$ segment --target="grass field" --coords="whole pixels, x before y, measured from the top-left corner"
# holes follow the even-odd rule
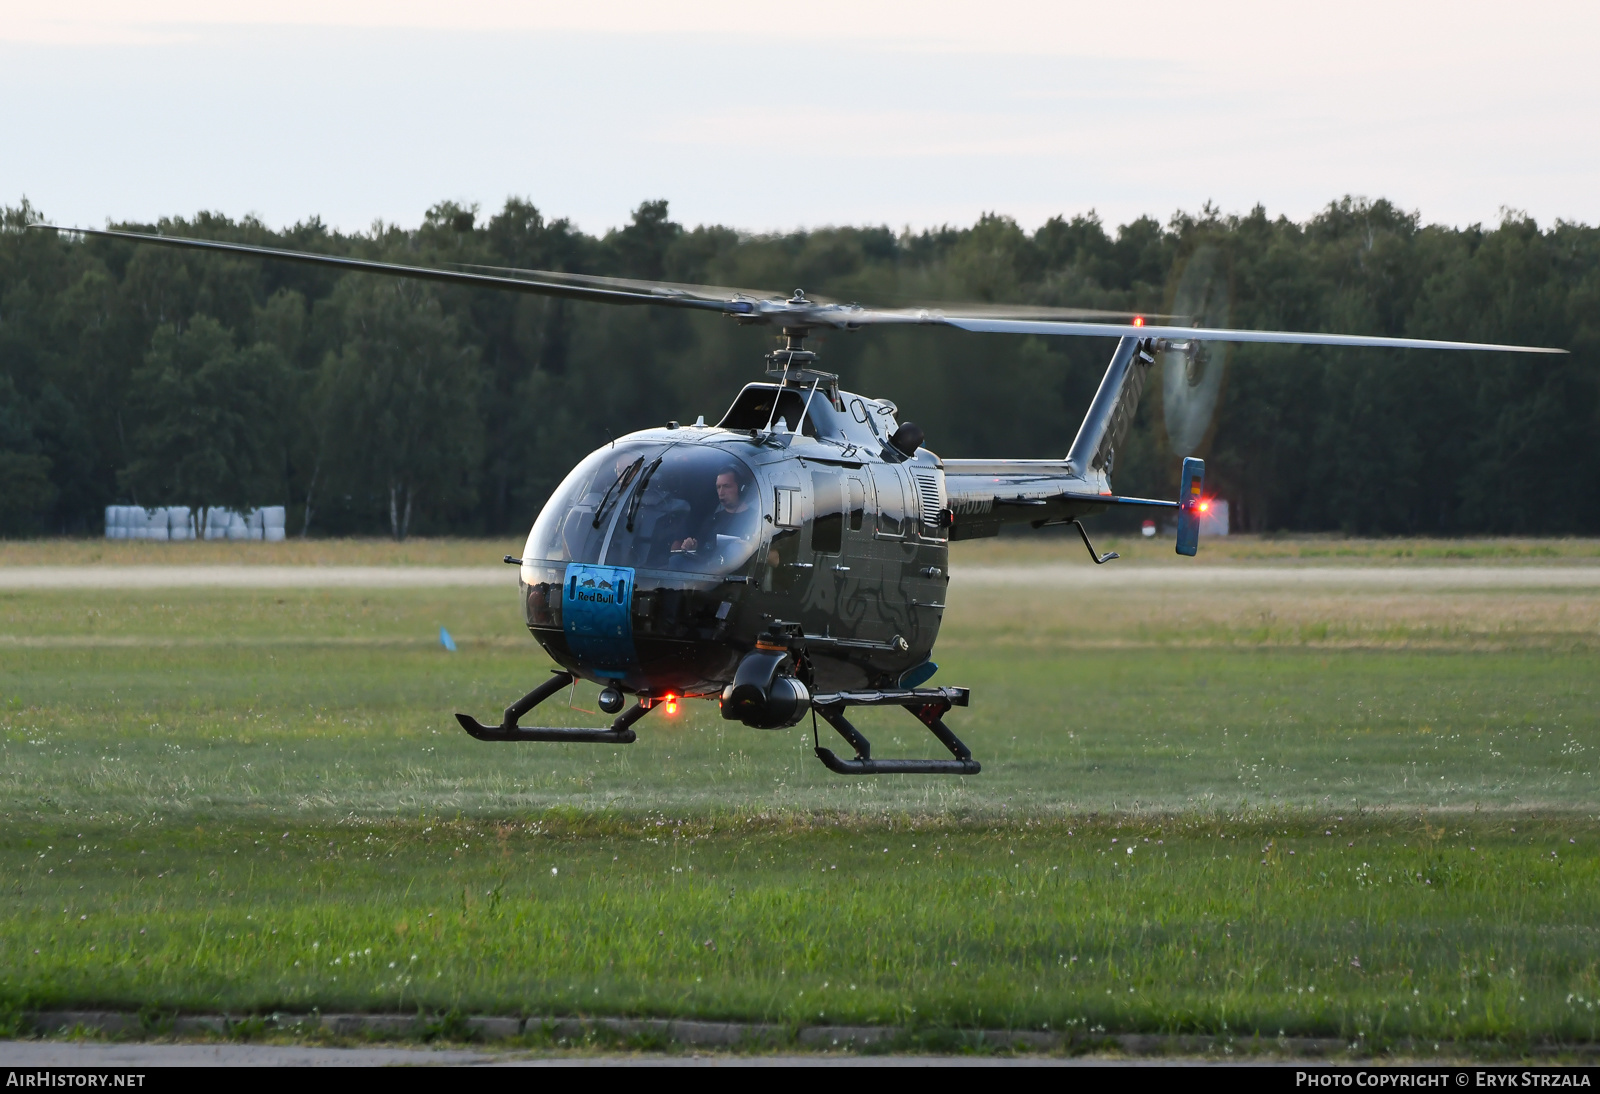
[[[1335,587],[961,588],[961,566],[1038,561],[1040,546],[1001,543],[958,554],[937,680],[973,686],[975,703],[950,721],[986,765],[975,779],[838,779],[812,757],[810,726],[769,734],[721,722],[710,703],[649,717],[632,747],[481,745],[454,727],[454,709],[490,717],[546,669],[518,624],[514,594],[492,588],[0,592],[0,1008],[108,1004],[206,1010],[455,1008],[500,1013],[610,1013],[940,1025],[1312,1033],[1522,1042],[1600,1038],[1600,823],[1595,774],[1600,745],[1600,588]],[[465,565],[503,545],[325,545],[323,563]],[[880,755],[935,755],[935,742],[903,713],[877,712],[860,719]],[[1539,544],[1458,543],[1450,565],[1520,566]],[[1286,566],[1341,541],[1256,542]],[[593,725],[591,690],[539,720]],[[1562,565],[1584,566],[1593,543],[1555,544]],[[12,564],[74,562],[41,546]],[[1395,564],[1379,546],[1340,565]],[[460,652],[438,647],[438,627],[450,627]],[[261,549],[278,545],[105,545]]]

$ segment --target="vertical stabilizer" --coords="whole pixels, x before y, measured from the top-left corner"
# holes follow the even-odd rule
[[[1120,339],[1113,357],[1068,454],[1067,460],[1075,474],[1109,491],[1111,474],[1117,451],[1129,432],[1154,356],[1149,346],[1132,336]]]

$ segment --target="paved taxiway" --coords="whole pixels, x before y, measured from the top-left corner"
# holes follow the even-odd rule
[[[1600,566],[1424,565],[1384,567],[1371,566],[1191,565],[1181,563],[1092,566],[1085,562],[1036,566],[955,567],[951,579],[960,586],[988,586],[1112,588],[1123,587],[1226,588],[1276,586],[1306,586],[1403,589],[1600,588]],[[253,589],[342,587],[408,588],[515,585],[516,571],[507,566],[448,567],[408,566],[149,565],[0,566],[0,590],[219,588]]]
[[[108,1068],[135,1070],[142,1067],[383,1066],[656,1067],[1019,1067],[1127,1064],[1151,1066],[1190,1066],[1223,1062],[1160,1057],[1110,1060],[1106,1059],[1029,1056],[1008,1057],[868,1056],[821,1054],[762,1055],[696,1054],[536,1055],[521,1053],[403,1047],[334,1048],[315,1046],[238,1044],[36,1041],[0,1042],[0,1068]],[[1252,1063],[1285,1063],[1262,1059]]]

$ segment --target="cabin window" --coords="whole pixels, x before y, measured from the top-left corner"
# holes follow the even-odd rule
[[[840,475],[836,472],[812,472],[813,498],[812,549],[818,553],[838,555],[841,551],[844,511]]]
[[[791,529],[776,531],[769,543],[766,566],[761,576],[762,591],[783,593],[792,592],[803,580],[809,569],[801,569],[796,566],[799,556],[799,531]]]
[[[849,506],[849,526],[852,531],[860,531],[863,527],[865,507],[865,490],[863,482],[851,476],[848,480]]]

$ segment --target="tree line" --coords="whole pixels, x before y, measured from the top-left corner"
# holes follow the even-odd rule
[[[1509,214],[1495,228],[1432,226],[1387,202],[1343,199],[1305,222],[1205,210],[1107,228],[1094,214],[1054,218],[1030,234],[1003,215],[921,233],[866,226],[763,235],[673,222],[666,202],[643,202],[625,227],[594,237],[518,198],[491,215],[448,202],[428,210],[420,225],[342,234],[313,219],[282,230],[212,214],[121,227],[422,265],[510,267],[737,286],[888,306],[967,301],[1163,312],[1186,260],[1202,246],[1222,255],[1234,324],[1568,347],[1570,358],[1243,345],[1232,352],[1214,427],[1202,447],[1213,488],[1230,502],[1238,528],[1372,534],[1597,533],[1600,520],[1600,229]],[[290,534],[502,534],[526,528],[570,466],[609,437],[670,419],[716,421],[743,383],[758,378],[773,333],[709,315],[586,304],[25,230],[43,215],[26,202],[0,215],[0,535],[99,534],[104,505],[288,506]],[[1112,349],[1100,339],[994,337],[912,327],[824,335],[816,347],[846,388],[894,400],[944,457],[1063,455]],[[1113,478],[1121,493],[1173,496],[1178,461],[1166,442],[1159,377],[1152,381]]]

